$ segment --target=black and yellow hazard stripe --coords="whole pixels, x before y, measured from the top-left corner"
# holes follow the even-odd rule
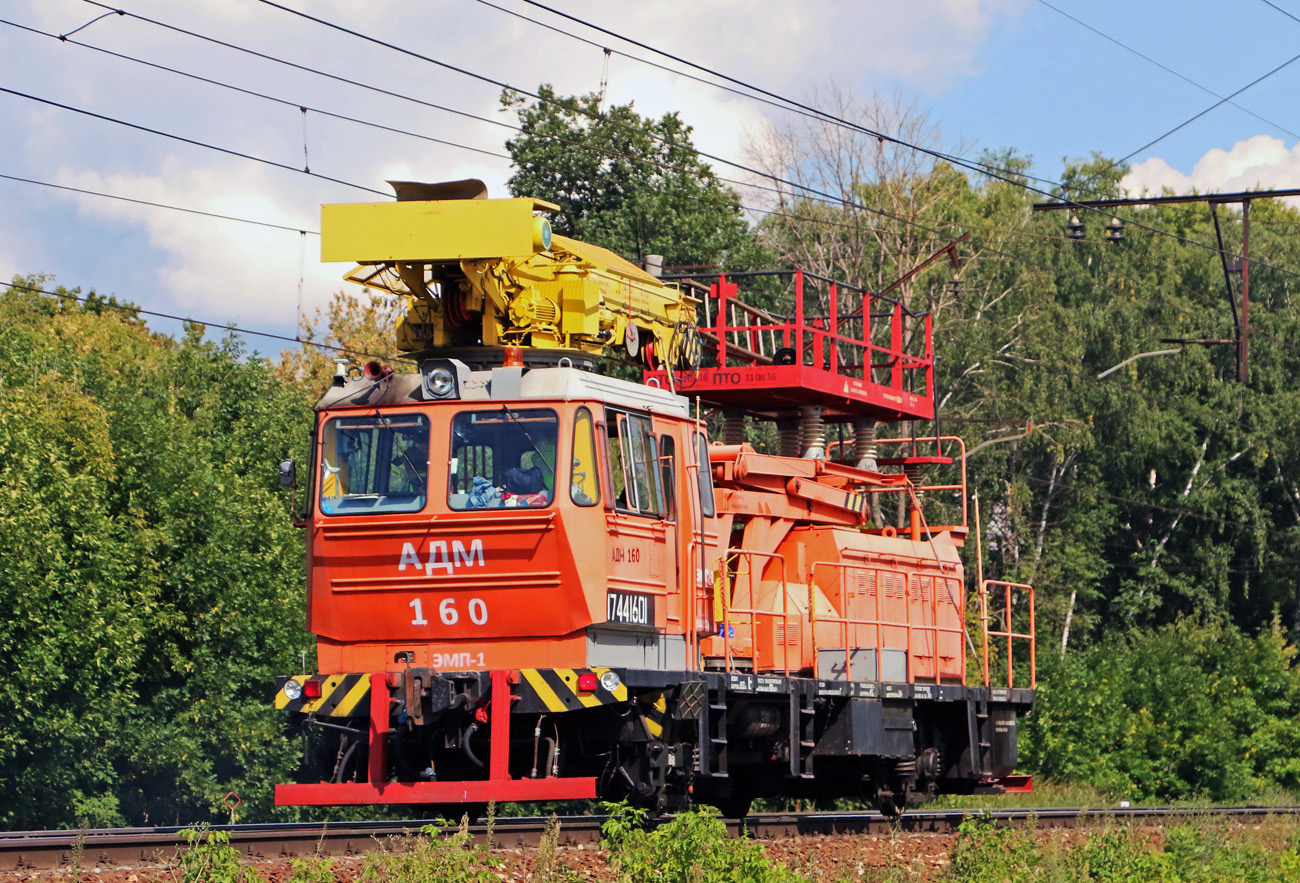
[[[521,669],[522,682],[519,689],[520,703],[515,709],[522,712],[539,711],[562,712],[593,708],[628,701],[627,687],[621,683],[612,692],[599,685],[600,677],[610,669],[603,668],[589,669]],[[596,674],[597,686],[593,691],[580,690],[578,684],[579,675],[588,672]]]
[[[296,699],[291,699],[285,692],[282,685],[275,698],[275,707],[280,710],[329,717],[352,717],[365,716],[369,709],[370,678],[368,674],[339,674],[327,676],[321,680],[321,696],[313,700],[301,695]],[[299,675],[289,679],[301,685],[314,677],[307,675]]]
[[[668,721],[668,708],[666,695],[662,689],[654,692],[638,696],[637,707],[647,734],[654,739],[658,739],[662,737],[664,729]]]

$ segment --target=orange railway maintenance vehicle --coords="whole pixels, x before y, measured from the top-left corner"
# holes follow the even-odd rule
[[[397,202],[323,207],[322,259],[357,262],[348,279],[408,298],[398,343],[418,364],[418,373],[398,375],[378,364],[340,370],[318,405],[307,497],[308,569],[307,626],[317,637],[318,674],[280,677],[275,703],[305,736],[304,782],[276,786],[278,804],[453,804],[622,797],[655,810],[705,802],[740,817],[755,797],[862,797],[889,814],[935,793],[1026,789],[1027,777],[1015,776],[1018,719],[1031,710],[1034,688],[1033,595],[1030,586],[981,581],[969,611],[961,551],[968,536],[964,449],[958,437],[876,437],[877,425],[934,420],[931,318],[890,299],[801,272],[665,281],[600,248],[551,234],[540,199],[490,200],[476,181],[440,185],[396,184]],[[592,369],[614,352],[640,361],[641,383],[607,376]],[[780,454],[759,453],[745,438],[755,424]],[[722,439],[709,441],[701,409],[713,411]]]

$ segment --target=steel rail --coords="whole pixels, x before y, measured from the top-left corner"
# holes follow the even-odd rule
[[[950,834],[969,816],[983,814],[1001,824],[1022,825],[1032,818],[1039,828],[1080,827],[1106,820],[1156,826],[1186,818],[1216,816],[1255,822],[1269,816],[1300,816],[1300,806],[1195,806],[1191,807],[1136,807],[978,810],[956,809],[910,812],[897,819],[870,812],[762,813],[749,816],[742,826],[748,835],[760,840],[792,839],[810,836],[865,834]],[[123,867],[167,864],[188,847],[182,832],[194,827],[174,827],[0,832],[0,872],[68,868],[78,854],[81,867]],[[317,855],[358,856],[412,835],[434,819],[399,821],[214,825],[209,830],[229,833],[231,844],[250,861],[283,859]],[[542,817],[506,818],[494,820],[493,843],[496,848],[521,848],[538,844],[548,820]],[[602,816],[560,816],[559,846],[588,846],[600,844],[600,827],[607,818]],[[487,825],[471,825],[469,831],[478,839],[487,837]],[[729,819],[728,828],[737,835],[742,824]]]

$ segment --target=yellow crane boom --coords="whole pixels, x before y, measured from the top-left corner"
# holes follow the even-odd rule
[[[558,206],[532,198],[488,199],[482,182],[466,181],[430,185],[391,181],[398,195],[397,202],[323,205],[322,210],[321,260],[357,262],[346,279],[408,299],[408,310],[398,329],[398,347],[407,352],[422,352],[443,347],[518,346],[599,356],[625,353],[649,366],[696,367],[699,356],[695,298],[639,268],[608,250],[553,234],[544,213],[560,210]]]

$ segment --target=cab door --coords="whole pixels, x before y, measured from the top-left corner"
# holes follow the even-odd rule
[[[676,524],[669,516],[668,500],[663,483],[663,464],[660,458],[660,441],[649,413],[607,407],[605,417],[606,513],[607,528],[605,542],[607,574],[606,626],[642,636],[642,643],[664,644],[660,639],[668,632],[680,632],[680,610],[673,597],[677,595]],[[661,646],[649,655],[666,665],[677,654]]]

